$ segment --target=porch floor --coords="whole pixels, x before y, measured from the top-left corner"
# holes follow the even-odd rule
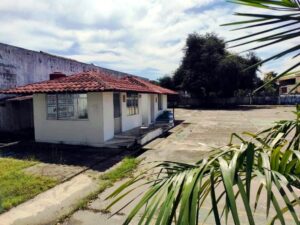
[[[117,134],[113,138],[109,140],[104,143],[104,146],[110,148],[128,148],[132,147],[136,145],[143,145],[144,143],[143,139],[147,138],[148,142],[152,140],[169,130],[169,129],[173,127],[167,124],[152,124],[147,127],[139,127]],[[156,135],[153,133],[155,131]]]

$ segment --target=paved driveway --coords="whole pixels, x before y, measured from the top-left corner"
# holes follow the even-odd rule
[[[181,120],[181,124],[172,129],[170,135],[165,138],[160,138],[153,141],[144,147],[147,149],[140,157],[148,161],[157,161],[166,160],[186,162],[195,162],[208,152],[210,146],[215,146],[226,145],[229,139],[229,135],[233,132],[240,133],[244,131],[250,131],[254,132],[269,126],[276,120],[287,119],[293,118],[292,111],[295,109],[291,107],[245,107],[240,109],[230,110],[206,110],[184,109],[176,109],[175,114],[177,120]],[[112,224],[117,225],[122,224],[131,207],[124,209],[121,214],[109,218],[110,214],[104,214],[101,212],[107,204],[104,200],[107,195],[111,193],[113,189],[119,186],[123,182],[119,182],[112,188],[99,195],[97,199],[90,204],[87,210],[81,210],[72,215],[71,218],[65,221],[63,225],[105,225]],[[115,206],[114,210],[118,209],[126,203],[125,201]],[[208,202],[203,210],[206,211],[210,209],[210,203]],[[262,218],[260,224],[266,224]],[[265,214],[258,214],[259,218]],[[139,193],[131,193],[134,196]]]
[[[256,132],[273,124],[275,120],[290,119],[294,118],[293,107],[243,107],[233,110],[206,110],[184,109],[176,109],[175,114],[177,120],[181,121],[181,124],[174,128],[169,136],[165,138],[156,139],[156,140],[144,147],[152,151],[145,152],[143,156],[147,158],[147,160],[168,160],[189,162],[193,162],[203,154],[210,150],[209,146],[222,146],[228,144],[230,138],[230,134],[234,132],[239,134],[246,131]]]

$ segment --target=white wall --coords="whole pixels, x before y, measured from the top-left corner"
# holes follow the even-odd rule
[[[87,93],[88,105],[88,120],[47,120],[46,105],[46,94],[36,94],[33,96],[34,112],[34,120],[35,136],[35,140],[39,142],[59,143],[72,144],[78,144],[96,146],[101,144],[106,136],[108,135],[104,135],[103,130],[103,116],[101,112],[103,108],[107,108],[106,103],[102,104],[103,99],[102,95],[103,93]],[[107,124],[109,121],[107,119]]]
[[[161,115],[163,111],[167,109],[167,95],[162,95],[162,108],[160,111],[158,108],[158,99],[159,95],[157,94],[152,94],[152,95],[154,99],[154,111],[155,119],[160,115]]]
[[[151,108],[150,104],[151,104],[150,94],[141,94],[141,104],[142,120],[142,125],[144,126],[148,126],[151,122]]]
[[[114,137],[113,99],[113,92],[95,92],[87,94],[88,106],[88,120],[47,120],[46,105],[46,94],[34,94],[33,98],[34,112],[34,119],[35,137],[36,141],[41,142],[88,145],[95,146],[101,146],[105,140],[106,141]],[[143,122],[151,123],[151,109],[150,104],[152,95],[154,98],[154,112],[156,117],[164,110],[167,108],[167,96],[163,95],[163,110],[159,111],[158,108],[158,95],[148,94],[139,94],[139,114],[131,116],[127,115],[126,97],[126,93],[121,93],[121,105],[122,131],[126,131],[143,125]]]
[[[126,102],[126,98],[124,103],[123,98],[124,94],[126,96],[126,93],[121,93],[121,99],[122,99],[121,103],[122,115],[121,114],[122,120],[122,130],[123,132],[134,128],[142,126],[142,107],[141,109],[142,103],[142,98],[143,97],[139,98],[139,114],[135,115],[128,115],[127,110]],[[141,96],[141,94],[138,95]]]
[[[167,110],[168,106],[167,101],[167,95],[163,95],[162,98],[162,106],[163,110]]]
[[[103,99],[102,103],[103,101],[102,107],[103,105],[103,110],[100,111],[103,112],[102,120],[104,133],[104,141],[106,141],[113,138],[114,136],[114,126],[113,105],[113,92],[103,92],[102,95]]]

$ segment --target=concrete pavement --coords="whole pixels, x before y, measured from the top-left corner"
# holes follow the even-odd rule
[[[181,120],[183,122],[173,129],[168,137],[154,140],[145,147],[148,150],[139,157],[144,158],[146,162],[167,160],[183,162],[193,163],[200,159],[211,149],[207,146],[215,146],[226,145],[229,140],[229,135],[233,132],[240,133],[244,131],[250,131],[255,132],[271,125],[275,120],[290,119],[294,117],[292,113],[294,107],[266,107],[252,108],[251,107],[234,110],[204,110],[182,109],[176,109],[175,114],[177,120]],[[103,213],[103,209],[107,206],[109,202],[104,200],[114,189],[121,185],[125,181],[120,181],[111,188],[99,195],[97,199],[90,203],[86,210],[79,210],[63,223],[63,225],[109,225],[107,224],[121,225],[130,211],[133,207],[134,203],[128,207],[122,210],[119,214],[112,217],[110,213]],[[265,224],[264,211],[263,203],[256,217],[261,222],[258,224]],[[115,205],[112,209],[113,212],[121,208],[127,202],[129,198]],[[200,212],[205,213],[210,209],[210,203],[208,200]],[[242,218],[242,222],[247,224],[244,210],[240,208],[240,213]],[[136,196],[140,192],[134,192],[130,194],[131,197]],[[210,217],[206,224],[214,224]],[[137,224],[136,220],[131,224]]]

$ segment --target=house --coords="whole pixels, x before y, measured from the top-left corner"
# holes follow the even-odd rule
[[[300,86],[296,87],[296,85],[300,83],[300,73],[295,73],[279,78],[278,83],[279,81],[279,94],[281,95],[296,94],[300,94]]]
[[[2,43],[0,43],[0,90],[3,90],[16,87],[43,81],[49,80],[49,74],[59,71],[67,75],[88,71],[102,71],[107,72],[115,76],[124,76],[131,75],[125,73],[109,69],[63,57],[54,55],[40,51],[34,51]],[[21,133],[33,130],[32,99],[28,98],[14,98],[15,96],[0,94],[0,132],[12,132],[16,133],[21,132]]]
[[[94,146],[101,146],[107,141],[111,139],[117,134],[139,127],[144,126],[154,123],[156,119],[163,111],[167,109],[167,95],[177,94],[174,91],[157,86],[141,78],[130,76],[116,77],[104,71],[91,71],[89,72],[83,72],[68,76],[59,73],[53,74],[50,80],[18,87],[2,91],[0,93],[5,94],[33,95],[33,109],[34,121],[35,141],[40,142],[74,144]]]

